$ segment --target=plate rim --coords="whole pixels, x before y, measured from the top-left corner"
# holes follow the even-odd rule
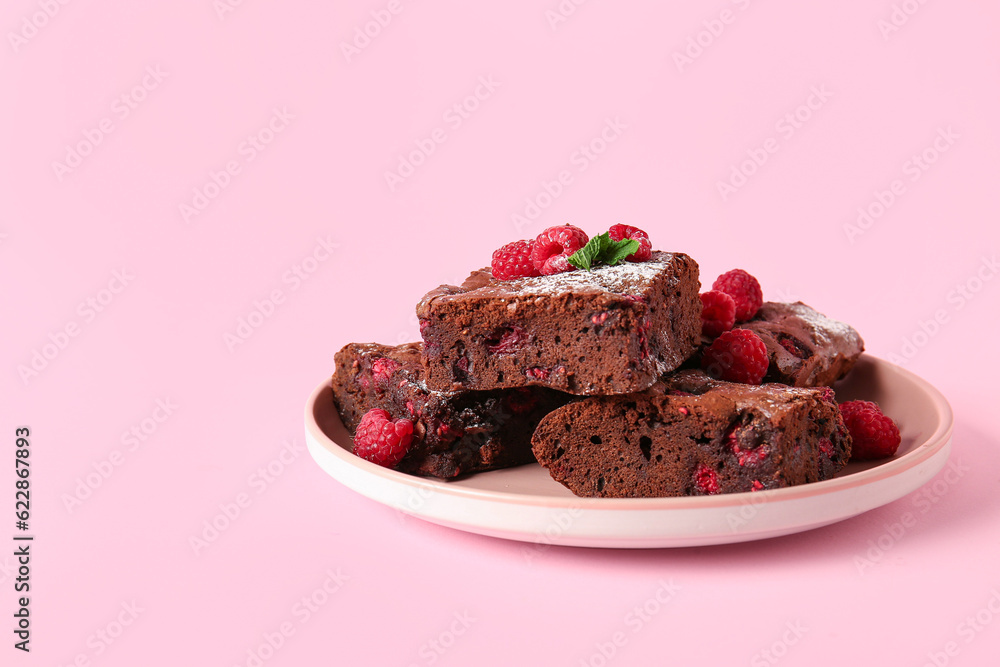
[[[521,505],[554,510],[621,511],[639,512],[677,510],[714,509],[745,506],[753,498],[752,504],[793,501],[845,491],[895,477],[926,462],[937,454],[951,442],[954,424],[953,410],[944,395],[931,384],[910,370],[865,353],[861,358],[902,376],[920,388],[934,404],[940,417],[937,427],[919,446],[901,456],[870,468],[841,477],[794,486],[760,491],[701,496],[643,498],[592,498],[572,496],[549,496],[456,486],[445,480],[418,477],[386,468],[355,456],[324,433],[315,417],[315,408],[321,395],[332,390],[330,377],[311,392],[305,407],[305,432],[341,463],[389,481],[416,489],[427,489],[443,496],[467,500],[499,502],[509,505]],[[344,484],[357,491],[356,487]]]

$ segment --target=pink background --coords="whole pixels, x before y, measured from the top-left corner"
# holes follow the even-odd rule
[[[316,3],[212,0],[160,3],[13,0],[4,6],[0,143],[0,308],[4,320],[0,439],[6,445],[3,542],[13,534],[14,427],[32,429],[32,653],[13,650],[13,548],[0,548],[1,663],[51,665],[254,665],[262,643],[266,665],[671,664],[842,665],[861,655],[865,664],[988,664],[1000,651],[1000,429],[996,426],[998,197],[1000,10],[991,2],[622,2],[360,2]],[[688,252],[701,262],[704,282],[737,265],[757,274],[769,299],[799,299],[860,329],[872,354],[900,361],[944,391],[956,413],[953,459],[962,474],[855,519],[804,534],[743,545],[635,552],[551,548],[527,560],[523,545],[435,527],[363,499],[325,475],[304,451],[302,412],[307,394],[333,370],[333,353],[349,341],[402,342],[418,337],[412,306],[426,290],[486,264],[494,247],[568,221],[596,234],[618,221],[644,227],[660,249]],[[384,174],[428,141],[435,149],[391,189]],[[240,515],[198,549],[190,541],[224,511]],[[734,187],[724,198],[718,186],[755,155]],[[680,588],[668,603],[655,602],[663,580]],[[232,343],[246,318],[259,325]],[[909,512],[917,519],[900,534],[896,524]],[[856,227],[860,206],[878,215]],[[644,604],[656,612],[635,622]]]

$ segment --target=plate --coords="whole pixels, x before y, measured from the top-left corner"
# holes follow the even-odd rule
[[[695,546],[739,542],[796,533],[844,520],[901,498],[928,482],[945,464],[950,453],[953,419],[949,403],[933,386],[907,370],[864,354],[847,378],[835,387],[838,400],[873,399],[900,425],[902,441],[896,456],[887,460],[849,464],[837,478],[798,486],[757,492],[693,497],[624,499],[580,498],[555,481],[537,464],[477,474],[453,482],[421,478],[387,469],[352,455],[351,439],[334,408],[329,380],[311,394],[306,407],[305,428],[309,451],[320,467],[339,482],[363,496],[423,520],[469,532],[539,544],[615,548],[649,548]]]

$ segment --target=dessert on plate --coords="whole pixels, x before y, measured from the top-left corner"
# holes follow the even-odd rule
[[[757,491],[829,479],[844,467],[850,455],[851,440],[830,389],[795,388],[779,384],[754,385],[714,380],[698,369],[678,372],[645,391],[628,395],[589,397],[561,407],[545,417],[534,431],[533,447],[536,458],[553,478],[580,496],[617,498],[678,496]]]
[[[768,382],[777,382],[799,387],[828,386],[847,375],[864,350],[863,340],[855,329],[844,323],[829,318],[801,302],[789,303],[765,302],[752,319],[740,326],[756,333],[763,341],[768,351],[769,367],[764,379]]]
[[[572,397],[555,391],[535,387],[483,392],[439,392],[428,389],[424,383],[420,355],[422,344],[412,343],[396,346],[351,343],[341,349],[335,356],[336,371],[332,380],[334,400],[346,429],[354,436],[366,414],[373,410],[386,411],[385,421],[410,423],[410,441],[395,468],[403,472],[441,478],[529,463],[534,460],[530,447],[530,437],[539,420],[549,411],[566,403]],[[375,454],[377,462],[385,460]]]
[[[476,271],[460,286],[443,285],[427,293],[416,307],[425,348],[426,382],[436,390],[491,389],[536,385],[580,395],[613,394],[644,390],[664,374],[677,368],[695,351],[701,335],[698,266],[688,255],[654,251],[646,261],[597,266],[590,271],[575,270],[551,275],[500,280],[494,277],[489,268]]]
[[[850,459],[892,457],[900,441],[898,426],[873,403],[855,400],[838,406],[831,385],[849,372],[863,350],[863,341],[854,328],[825,316],[802,303],[765,302],[758,280],[742,269],[727,271],[701,294],[697,263],[686,254],[655,251],[645,231],[620,224],[591,239],[582,229],[566,225],[548,228],[532,240],[514,241],[494,252],[490,267],[473,272],[461,286],[443,285],[427,293],[416,306],[423,342],[402,345],[348,344],[336,354],[332,389],[339,414],[353,437],[353,453],[399,472],[445,479],[538,461],[554,479],[580,496],[617,498],[677,496],[760,491],[819,481],[835,476]]]

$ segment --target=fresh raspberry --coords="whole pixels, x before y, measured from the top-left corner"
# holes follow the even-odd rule
[[[756,333],[743,329],[735,329],[721,334],[702,354],[701,366],[712,378],[753,385],[760,384],[768,368],[768,358],[766,346]]]
[[[371,368],[372,375],[375,381],[375,384],[378,389],[384,391],[388,386],[389,381],[392,375],[401,365],[399,362],[383,357],[375,359],[372,363]]]
[[[531,254],[533,246],[533,241],[527,240],[519,240],[507,244],[493,252],[491,265],[493,277],[499,280],[511,280],[522,277],[534,277],[540,275],[535,268],[531,258]]]
[[[841,413],[852,439],[851,460],[868,460],[891,457],[895,454],[901,441],[900,431],[892,419],[884,415],[876,403],[862,400],[855,400],[840,404]]]
[[[610,227],[609,232],[609,237],[614,241],[620,241],[624,239],[632,239],[639,242],[639,247],[636,252],[626,257],[626,260],[632,262],[641,262],[648,261],[651,257],[651,243],[646,232],[636,227],[621,224],[617,224]]]
[[[411,421],[404,419],[392,421],[388,411],[376,408],[368,411],[362,418],[357,428],[354,438],[354,453],[359,457],[388,468],[394,468],[402,459],[411,446],[413,431],[413,425]]]
[[[719,276],[713,284],[713,290],[725,292],[734,299],[736,307],[736,322],[743,322],[751,319],[763,304],[763,298],[761,288],[757,279],[742,269],[734,269]]]
[[[701,317],[702,323],[702,332],[705,336],[716,337],[725,331],[732,329],[735,323],[736,304],[733,298],[727,293],[713,290],[700,294],[703,308]]]
[[[699,464],[694,475],[695,485],[702,493],[710,495],[718,493],[719,489],[718,477],[716,471],[709,467],[703,464]]]
[[[576,268],[567,260],[570,256],[585,245],[589,240],[587,234],[582,230],[574,226],[568,225],[550,227],[536,237],[531,253],[531,259],[536,270],[542,275],[551,275],[572,270]]]

